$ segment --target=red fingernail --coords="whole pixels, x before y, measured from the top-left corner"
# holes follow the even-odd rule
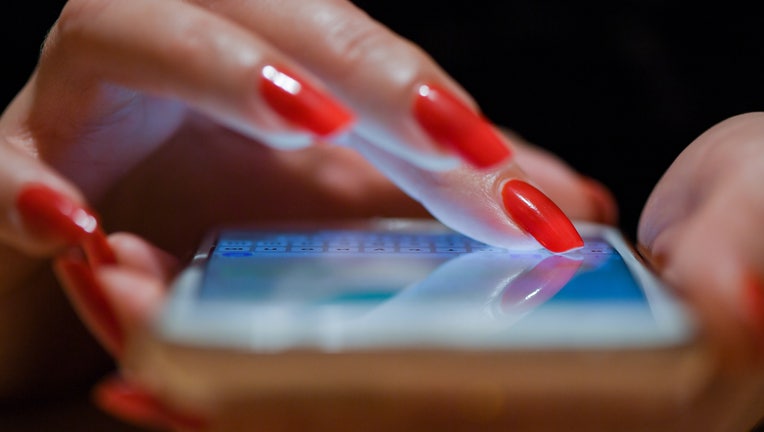
[[[328,95],[319,91],[291,72],[283,68],[278,68],[269,65],[264,67],[261,74],[260,87],[263,97],[270,107],[288,121],[321,136],[329,135],[348,127],[353,122],[353,116],[350,112]]]
[[[102,288],[98,283],[91,268],[85,260],[71,253],[59,258],[56,262],[57,273],[66,287],[74,302],[78,307],[85,320],[89,321],[90,326],[99,337],[104,345],[117,357],[122,353],[124,342],[124,334],[108,299]]]
[[[414,116],[421,126],[435,141],[456,151],[465,160],[478,168],[486,168],[498,164],[511,156],[511,152],[507,146],[488,121],[443,88],[431,85],[421,85],[418,90],[418,94],[414,102],[413,111]]]
[[[97,219],[91,210],[65,196],[59,192],[41,184],[30,184],[23,188],[17,198],[16,205],[26,227],[31,231],[40,236],[61,240],[74,245],[93,233],[98,225]]]
[[[110,413],[126,421],[146,426],[186,430],[202,430],[206,424],[204,420],[195,416],[180,414],[168,408],[151,394],[129,383],[118,377],[114,377],[106,380],[98,385],[94,392],[94,398],[98,406]]]
[[[117,263],[116,255],[110,245],[104,232],[98,227],[90,236],[88,236],[83,240],[82,245],[91,266],[95,268],[106,265],[113,265]]]
[[[543,246],[549,250],[556,253],[563,252],[583,246],[584,242],[570,220],[554,202],[536,188],[521,180],[511,180],[506,183],[502,191],[503,204],[506,210],[513,220],[526,232],[532,236]]]
[[[599,182],[589,177],[583,177],[582,182],[584,183],[586,192],[589,196],[592,203],[595,207],[596,217],[597,222],[608,224],[615,225],[618,219],[618,210],[615,205],[615,201],[608,189]]]
[[[748,319],[756,331],[757,335],[764,335],[764,281],[761,280],[756,273],[751,271],[744,277],[744,304],[747,309]],[[764,340],[760,343],[764,346]]]

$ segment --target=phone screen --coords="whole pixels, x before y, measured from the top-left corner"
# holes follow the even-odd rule
[[[686,333],[673,313],[667,313],[662,300],[658,306],[641,279],[607,238],[597,233],[584,235],[585,247],[565,254],[552,254],[542,250],[517,252],[490,246],[451,231],[414,231],[343,229],[282,231],[223,230],[209,252],[199,287],[194,293],[194,304],[213,315],[224,313],[238,318],[249,331],[247,343],[271,349],[304,345],[326,348],[427,345],[472,347],[477,346],[629,346],[672,343]]]
[[[339,230],[329,230],[313,233],[223,232],[213,252],[199,296],[203,300],[247,302],[279,301],[294,304],[351,304],[374,308],[410,290],[422,295],[407,295],[407,301],[463,301],[481,294],[499,298],[506,308],[542,295],[548,303],[568,302],[607,303],[616,301],[646,306],[646,298],[622,258],[603,238],[585,238],[585,247],[565,255],[554,255],[540,251],[514,252],[488,246],[458,234],[444,233],[414,235],[398,233],[374,233]],[[500,273],[499,284],[484,285],[487,279],[493,282]],[[437,277],[438,268],[449,277]]]

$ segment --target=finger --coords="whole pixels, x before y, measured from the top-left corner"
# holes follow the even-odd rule
[[[108,241],[99,230],[83,241],[85,255],[78,249],[70,249],[55,260],[54,269],[74,307],[92,333],[111,354],[118,358],[123,354],[126,339],[138,329],[144,328],[162,304],[164,297],[164,281],[169,280],[177,265],[174,258],[134,236],[126,234],[116,235]]]
[[[124,333],[128,336],[146,328],[158,312],[165,300],[167,284],[177,273],[179,266],[177,259],[166,252],[154,246],[137,236],[127,233],[119,233],[110,235],[107,246],[112,250],[115,257],[115,265],[96,267],[94,273],[94,280],[101,288],[114,314],[115,319]]]
[[[532,181],[552,199],[571,219],[597,222],[614,226],[618,220],[618,211],[615,199],[610,191],[603,185],[596,180],[582,175],[574,170],[558,157],[538,147],[533,146],[515,136],[512,141],[516,143],[516,159],[518,164]]]
[[[47,103],[35,105],[36,117],[44,120],[47,115],[55,112],[57,121],[75,120],[74,126],[101,126],[119,118],[141,97],[126,88],[184,102],[204,113],[241,132],[275,145],[288,146],[303,146],[313,141],[313,136],[327,136],[347,128],[352,121],[352,115],[324,91],[300,67],[252,33],[227,20],[185,2],[142,0],[122,2],[75,0],[68,3],[47,40],[37,76],[38,86]],[[111,114],[90,125],[81,123],[92,116],[93,103]],[[71,149],[48,149],[53,156],[64,157]],[[148,119],[142,119],[149,126],[160,128]],[[106,87],[104,83],[116,84],[122,88]],[[103,149],[100,156],[109,156]],[[65,106],[72,112],[62,112]]]
[[[128,269],[165,282],[168,282],[175,277],[180,269],[180,264],[177,258],[166,252],[148,243],[141,238],[135,235],[127,233],[117,233],[109,235],[109,242],[115,253],[117,261],[121,268]]]
[[[764,114],[749,114],[732,118],[717,125],[699,137],[678,157],[656,187],[644,209],[639,228],[639,244],[665,279],[682,292],[700,312],[714,341],[727,358],[734,361],[750,360],[757,350],[764,352],[764,283],[764,244],[760,228],[764,215],[764,199],[759,186],[764,183],[764,154],[761,150],[761,139],[764,135]]]
[[[119,358],[123,352],[125,339],[124,328],[118,320],[111,303],[89,264],[78,250],[72,250],[55,260],[54,267],[57,276],[76,311],[88,328],[105,349],[115,357]]]
[[[404,161],[374,145],[359,139],[356,147],[363,155],[413,198],[417,200],[435,217],[448,226],[473,238],[486,243],[511,249],[536,249],[543,247],[554,252],[563,252],[583,246],[583,241],[573,225],[563,211],[538,189],[522,178],[518,178],[517,169],[513,164],[490,170],[477,171],[466,166],[443,172],[426,170]]]
[[[761,236],[756,240],[760,244],[752,244],[764,216],[762,211],[752,211],[736,199],[730,198],[708,203],[696,209],[692,216],[678,222],[657,238],[651,251],[659,265],[661,277],[672,286],[679,288],[681,292],[701,314],[711,338],[725,359],[737,365],[754,360],[764,352],[764,285],[761,281],[764,267],[764,251],[761,245]],[[735,208],[743,214],[730,218],[730,208]]]
[[[0,172],[0,241],[13,247],[29,255],[44,256],[63,246],[75,244],[95,228],[96,217],[84,203],[81,194],[72,185],[25,151],[0,137],[0,158],[4,167]]]
[[[167,430],[190,431],[203,430],[208,422],[201,416],[197,414],[182,413],[164,404],[148,391],[118,376],[112,376],[100,382],[93,391],[93,399],[99,407],[110,414],[127,422],[146,427]]]
[[[110,241],[117,257],[117,265],[98,268],[94,276],[96,281],[102,288],[104,295],[111,307],[120,326],[128,337],[147,328],[161,308],[166,297],[167,282],[174,276],[177,269],[177,261],[166,253],[135,236],[126,234],[111,236]]]
[[[330,88],[358,114],[358,123],[354,129],[361,137],[422,168],[440,170],[455,167],[459,157],[477,167],[496,166],[511,157],[510,145],[479,112],[474,101],[422,50],[375,21],[348,1],[290,0],[275,3],[264,1],[227,1],[195,0],[197,4],[203,5],[261,35],[324,80]]]

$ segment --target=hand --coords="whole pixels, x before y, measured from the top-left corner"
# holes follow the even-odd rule
[[[170,255],[148,244],[136,236],[123,234],[114,236],[109,243],[103,234],[95,234],[83,249],[71,249],[56,259],[56,271],[73,305],[93,333],[106,349],[120,361],[123,357],[128,340],[137,336],[145,330],[163,303],[165,286],[177,271],[179,261]],[[207,420],[199,413],[187,414],[171,407],[137,384],[116,375],[101,381],[94,394],[96,402],[104,409],[122,419],[144,426],[189,430],[195,430],[203,427]]]
[[[405,161],[405,165],[385,162],[384,171],[438,216],[447,212],[442,194],[432,193],[433,184],[479,193],[459,203],[465,215],[451,223],[470,232],[489,226],[509,242],[530,243],[505,209],[486,211],[485,200],[499,201],[504,180],[527,177],[512,160],[511,144],[475,111],[475,104],[426,54],[365,16],[349,2],[323,0],[280,2],[278,9],[265,1],[165,2],[138,0],[125,3],[75,0],[68,3],[46,42],[38,68],[0,122],[0,148],[6,167],[0,180],[5,192],[0,198],[6,216],[0,227],[5,242],[28,253],[45,254],[61,244],[42,237],[15,207],[15,199],[29,182],[43,183],[73,201],[97,203],[107,221],[116,213],[114,225],[129,227],[137,212],[145,222],[147,208],[153,219],[167,208],[185,215],[197,209],[207,225],[231,207],[226,219],[264,218],[287,213],[294,217],[389,213],[391,194],[397,201],[396,190],[350,152],[335,148],[283,154],[270,149],[301,148],[320,141],[338,141],[349,146],[370,146],[385,160]],[[443,170],[457,167],[460,158],[492,175],[440,175]],[[584,182],[574,176],[565,194],[586,202]],[[430,179],[427,188],[411,182],[400,171],[415,169],[417,179]],[[173,251],[182,240],[169,238],[159,242]],[[173,231],[188,239],[190,231],[178,226]],[[292,85],[303,89],[293,94],[283,89]],[[321,198],[334,202],[318,207]]]
[[[731,365],[758,362],[764,349],[764,231],[762,227],[764,210],[764,113],[750,113],[729,119],[715,126],[695,140],[676,160],[655,188],[643,211],[638,236],[640,247],[660,272],[661,277],[687,297],[701,313],[708,330],[719,351]]]
[[[163,304],[167,283],[175,274],[178,262],[170,256],[132,235],[119,234],[110,236],[114,259],[112,265],[93,265],[92,262],[104,262],[103,253],[108,247],[88,250],[87,258],[75,252],[59,258],[56,265],[60,278],[78,310],[102,343],[121,360],[122,368],[120,375],[104,380],[96,389],[96,401],[102,408],[118,417],[144,426],[177,429],[200,429],[209,424],[218,424],[218,404],[227,402],[213,397],[200,404],[178,401],[176,397],[161,397],[168,394],[166,385],[155,379],[156,375],[142,367],[132,368],[135,363],[143,363],[142,349],[135,350]],[[413,298],[427,298],[434,287],[444,288],[443,282],[454,281],[454,274],[464,275],[464,269],[479,267],[486,271],[471,275],[479,284],[465,284],[473,287],[486,286],[472,292],[452,293],[482,310],[489,306],[495,316],[486,326],[508,326],[551,296],[572,277],[582,262],[576,258],[560,255],[531,255],[508,266],[506,259],[499,259],[497,255],[475,253],[461,256],[442,264],[430,277],[379,307],[381,311],[402,307]],[[373,312],[363,321],[373,327],[377,314]],[[488,319],[482,314],[475,314],[474,320]],[[458,291],[463,284],[452,287]],[[504,295],[494,296],[504,290]]]
[[[761,355],[761,337],[764,326],[762,297],[764,266],[764,249],[760,227],[764,214],[764,197],[760,190],[764,175],[764,153],[760,144],[764,136],[764,114],[754,113],[733,118],[719,124],[701,136],[680,155],[656,188],[645,208],[639,230],[640,249],[650,258],[664,279],[686,297],[700,314],[721,365],[740,373],[739,365],[758,368]],[[98,270],[95,278],[102,287],[127,333],[135,334],[148,322],[163,300],[165,282],[174,272],[175,265],[156,264],[168,261],[161,252],[135,237],[113,236],[112,243],[121,265]],[[129,416],[119,402],[120,389],[131,385],[120,381],[119,386],[104,383],[100,393],[102,406],[118,415]],[[138,422],[160,419],[166,424],[176,416],[185,417],[167,406],[145,410],[143,417],[131,417]],[[735,423],[740,423],[739,415],[748,402],[739,399],[735,406],[717,406],[719,413],[736,413]],[[760,381],[751,381],[751,375],[742,374],[746,391],[758,391]],[[753,421],[758,413],[748,413]]]
[[[510,178],[535,183],[570,217],[614,222],[614,203],[605,190],[547,154],[523,144],[519,138],[506,140],[476,112],[475,104],[426,54],[370,19],[348,2],[321,0],[279,2],[279,9],[266,1],[203,1],[193,2],[138,0],[127,2],[71,0],[50,33],[36,71],[0,120],[0,291],[4,296],[4,351],[16,353],[17,362],[0,370],[5,377],[39,376],[49,378],[50,370],[36,359],[58,358],[79,351],[67,346],[49,355],[48,327],[63,328],[58,314],[44,314],[51,322],[40,326],[39,308],[56,302],[54,284],[45,277],[45,260],[93,235],[96,209],[105,228],[134,231],[177,257],[189,253],[206,228],[220,223],[246,220],[383,216],[425,216],[431,213],[472,234],[525,247],[539,247],[519,226],[532,230],[534,215],[519,225],[512,221],[518,196],[501,190]],[[359,150],[417,200],[410,199],[355,150]],[[302,90],[295,96],[283,89],[298,81]],[[310,145],[337,141],[344,146]],[[21,338],[18,328],[30,329]],[[562,215],[549,205],[552,215]]]

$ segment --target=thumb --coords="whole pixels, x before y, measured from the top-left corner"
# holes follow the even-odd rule
[[[702,135],[679,156],[655,188],[643,212],[639,229],[640,247],[653,262],[663,278],[682,293],[698,310],[710,335],[727,358],[738,360],[749,359],[764,349],[764,237],[761,230],[761,222],[764,218],[764,194],[760,191],[764,180],[764,152],[760,146],[764,135],[764,114],[750,114],[732,118],[719,124]]]

